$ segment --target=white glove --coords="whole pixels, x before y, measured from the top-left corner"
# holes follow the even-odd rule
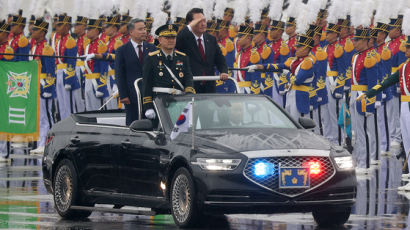
[[[376,100],[375,105],[376,110],[377,108],[381,107],[381,101],[377,101]]]
[[[53,95],[50,93],[45,92],[42,94],[43,98],[49,98]]]
[[[67,91],[70,91],[71,89],[71,85],[67,84],[65,84],[64,87]]]
[[[95,94],[97,98],[100,98],[105,94],[99,91],[95,91],[97,92]]]
[[[112,88],[112,92],[113,94],[118,91],[118,87],[117,84],[114,84]]]
[[[149,109],[145,112],[145,116],[149,119],[153,119],[151,120],[155,119],[156,115],[155,111],[153,109]]]
[[[322,102],[323,98],[322,100],[322,97],[318,97],[317,100],[317,102]]]
[[[365,112],[365,116],[368,117],[372,115],[373,115],[373,113],[367,112]]]
[[[95,56],[95,54],[87,54],[82,56],[81,57],[81,58],[85,58],[85,61],[88,61],[94,58]]]
[[[258,69],[258,65],[251,65],[246,67],[248,73],[249,72],[256,72],[254,71]]]
[[[385,99],[387,96],[385,93],[382,93],[382,99]]]
[[[343,98],[343,95],[339,93],[335,93],[334,97],[335,95],[335,98],[339,99]]]

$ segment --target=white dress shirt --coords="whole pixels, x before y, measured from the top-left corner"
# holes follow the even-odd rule
[[[192,29],[190,25],[187,26],[190,32],[194,35],[197,46],[198,44],[198,39],[201,39],[201,42],[204,49],[204,54],[205,52],[205,44],[203,34],[199,37],[194,33],[193,34]]]

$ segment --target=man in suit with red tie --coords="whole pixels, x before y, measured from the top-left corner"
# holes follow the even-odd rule
[[[138,100],[134,85],[135,80],[142,77],[143,60],[149,53],[156,50],[155,46],[146,42],[147,32],[144,20],[138,19],[132,19],[127,26],[130,36],[130,41],[117,49],[115,59],[115,77],[118,88],[121,103],[125,104],[126,116],[126,124],[129,125],[133,121],[138,119]]]
[[[194,76],[204,76],[215,75],[215,66],[220,74],[220,79],[225,81],[228,77],[228,71],[225,59],[222,53],[215,37],[207,33],[206,32],[207,25],[203,10],[199,8],[193,8],[187,13],[186,18],[187,26],[178,33],[176,44],[176,49],[186,54],[189,58],[192,72]],[[194,86],[197,93],[216,93],[216,81],[208,81],[206,82],[195,82]]]

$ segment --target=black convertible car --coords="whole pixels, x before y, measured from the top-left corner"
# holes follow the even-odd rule
[[[54,195],[55,207],[61,217],[68,218],[88,217],[91,210],[80,210],[72,207],[92,207],[96,204],[112,204],[118,208],[125,205],[129,206],[148,207],[157,213],[172,213],[175,223],[182,227],[189,227],[208,216],[236,213],[267,213],[312,212],[315,220],[320,226],[342,225],[348,220],[356,195],[356,178],[351,155],[342,148],[333,146],[322,137],[314,134],[309,129],[314,127],[314,121],[303,117],[296,121],[290,118],[288,114],[267,97],[256,95],[200,94],[202,95],[159,96],[153,101],[157,116],[156,120],[136,120],[129,127],[125,127],[125,114],[120,111],[91,112],[75,114],[53,126],[48,135],[43,161],[43,177],[48,191]],[[193,100],[192,125],[187,132],[182,132],[174,139],[169,138],[175,123],[181,120],[180,113]]]

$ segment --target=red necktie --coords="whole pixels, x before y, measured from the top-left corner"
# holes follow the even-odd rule
[[[204,48],[201,42],[202,39],[198,38],[200,39],[197,39],[198,43],[198,45],[199,51],[203,62],[204,61],[205,63],[206,59],[204,49]]]
[[[138,55],[140,63],[144,62],[143,61],[143,58],[142,45],[138,45]]]

